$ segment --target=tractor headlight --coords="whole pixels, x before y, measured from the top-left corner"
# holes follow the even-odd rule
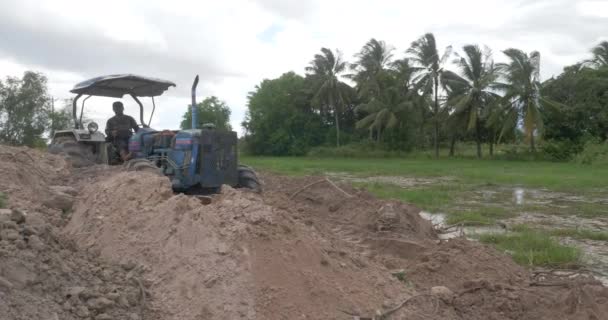
[[[98,128],[98,124],[94,122],[90,122],[87,127],[87,129],[88,129],[90,133],[94,133],[97,132]]]

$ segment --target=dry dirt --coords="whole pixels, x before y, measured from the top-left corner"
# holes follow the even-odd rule
[[[168,179],[144,172],[126,172],[118,167],[73,168],[60,157],[29,149],[0,147],[0,191],[8,195],[8,210],[0,211],[0,319],[358,319],[606,319],[608,312],[608,290],[595,280],[582,277],[570,280],[533,277],[529,271],[517,265],[507,256],[487,246],[461,239],[440,241],[428,221],[419,217],[417,208],[397,201],[378,200],[366,192],[340,184],[340,190],[319,177],[288,178],[267,173],[261,174],[266,191],[261,195],[227,187],[206,206],[197,197],[172,194]]]

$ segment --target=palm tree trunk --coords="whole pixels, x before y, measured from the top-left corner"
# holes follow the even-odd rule
[[[531,135],[530,144],[531,142],[531,151],[532,153],[536,153],[535,141],[534,132],[532,132]]]
[[[439,145],[438,138],[439,132],[439,119],[438,115],[439,111],[438,96],[438,77],[435,77],[435,90],[434,94],[435,96],[434,107],[435,125],[434,142],[435,154],[435,158],[439,158]]]
[[[335,118],[336,130],[336,139],[337,147],[340,147],[340,133],[339,118],[337,109],[334,109]]]
[[[457,136],[455,133],[452,137],[450,147],[450,151],[449,156],[452,157],[454,156],[455,152],[455,146],[457,138]]]
[[[489,151],[490,157],[493,157],[494,149],[494,141],[492,137],[492,141],[491,139],[489,146]]]
[[[480,160],[482,158],[481,143],[481,135],[480,122],[478,118],[476,121],[476,136],[477,152],[477,156]]]

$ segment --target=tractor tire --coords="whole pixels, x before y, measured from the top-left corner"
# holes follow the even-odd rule
[[[161,169],[156,166],[155,164],[150,161],[146,159],[134,159],[125,163],[125,169],[128,171],[145,171],[157,174],[157,175],[161,175]]]
[[[63,136],[55,139],[49,147],[48,150],[51,154],[57,154],[64,155],[67,160],[72,164],[72,166],[77,168],[90,166],[95,164],[95,156],[93,153],[93,148],[91,145],[87,145],[83,143],[78,143],[74,137],[70,136]]]
[[[262,186],[258,179],[257,175],[253,169],[247,166],[243,165],[238,165],[238,181],[237,188],[245,188],[249,189],[254,192],[258,193],[262,193]]]

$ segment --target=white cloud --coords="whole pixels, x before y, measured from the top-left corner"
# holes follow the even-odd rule
[[[486,44],[493,49],[496,60],[505,60],[500,51],[510,47],[540,51],[542,55],[542,74],[544,78],[559,73],[562,67],[587,57],[589,49],[603,36],[608,27],[604,1],[538,0],[501,1],[497,0],[425,1],[375,0],[251,0],[201,1],[179,0],[108,0],[100,2],[69,0],[0,0],[0,76],[18,75],[27,69],[41,70],[48,75],[52,94],[60,98],[67,98],[72,85],[87,78],[110,73],[136,73],[170,79],[178,85],[156,101],[159,106],[153,124],[160,128],[176,128],[189,101],[188,93],[194,74],[201,74],[199,96],[216,95],[232,106],[232,126],[238,129],[245,113],[247,93],[265,78],[273,78],[291,70],[301,73],[314,54],[323,46],[342,51],[348,60],[373,36],[395,47],[395,57],[401,57],[411,42],[426,32],[434,32],[441,48],[451,44],[456,49],[469,43]],[[92,118],[103,123],[111,113],[111,99],[89,99]],[[125,98],[128,112],[137,114],[137,107]]]

